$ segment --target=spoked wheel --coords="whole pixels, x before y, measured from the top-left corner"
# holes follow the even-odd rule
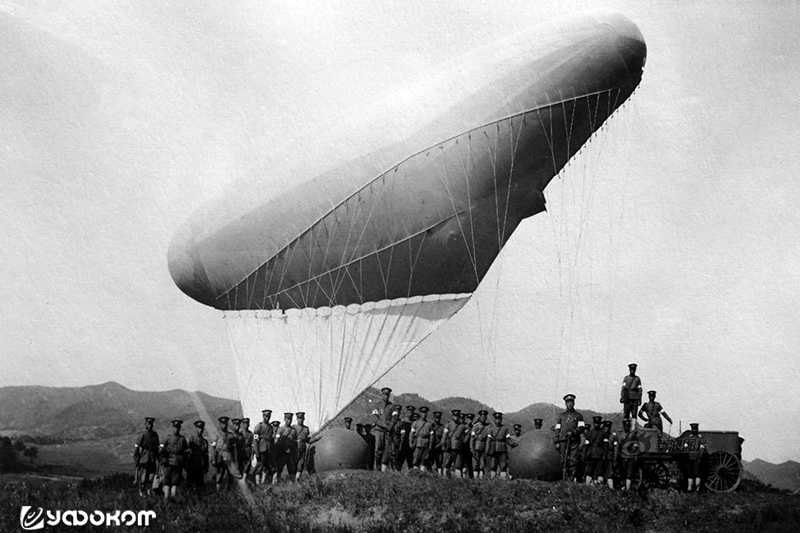
[[[705,485],[710,491],[717,492],[732,492],[738,487],[741,481],[743,472],[741,463],[736,456],[726,451],[716,451],[709,455],[708,460],[708,476]]]
[[[646,488],[656,488],[665,489],[669,487],[670,483],[670,473],[668,467],[662,462],[656,462],[652,463],[645,463],[642,467],[642,485]]]

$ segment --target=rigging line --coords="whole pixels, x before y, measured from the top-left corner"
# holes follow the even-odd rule
[[[373,203],[367,218],[362,229],[352,253],[346,264],[348,265],[353,263],[353,259],[358,251],[361,242],[371,222],[376,206],[380,203],[387,188],[385,180],[384,184]]]
[[[489,159],[492,167],[494,192],[494,196],[496,216],[497,240],[499,250],[501,247],[501,241],[499,219],[498,189],[497,186],[497,175],[495,157],[492,153],[489,143],[489,136],[484,129],[483,134],[486,141],[486,148],[489,155]]]
[[[477,265],[477,251],[475,240],[474,225],[472,214],[472,205],[470,187],[470,181],[469,172],[471,168],[471,143],[468,141],[468,159],[467,168],[464,167],[464,163],[459,144],[458,139],[456,139],[455,143],[465,180],[467,197],[467,207],[469,219],[472,247],[472,253],[475,259],[475,264]],[[480,282],[477,272],[477,266],[476,267],[476,282]]]
[[[421,234],[422,236],[417,252],[413,259],[411,263],[408,286],[407,297],[411,297],[411,294],[413,277],[420,254],[424,245],[427,232]],[[410,255],[412,250],[411,239],[409,239],[409,249]]]
[[[508,217],[508,210],[510,202],[511,187],[513,178],[514,168],[516,160],[516,154],[518,150],[519,143],[522,136],[523,127],[525,126],[525,117],[523,114],[517,134],[516,144],[513,138],[513,118],[510,122],[509,126],[512,149],[510,161],[510,165],[505,207],[501,237],[502,237],[502,245],[505,245],[505,233]]]
[[[491,121],[460,132],[438,142],[432,145],[417,151],[401,160],[363,185],[346,195],[344,199],[332,207],[324,214],[311,223],[301,234],[275,253],[273,257],[304,236],[311,228],[337,209],[342,205],[350,198],[368,187],[374,182],[378,180],[392,169],[399,166],[424,152],[429,151],[435,146],[449,142],[463,135],[464,133],[476,131],[501,121],[528,113],[536,110],[532,108],[495,119]],[[588,95],[569,97],[566,100],[576,100]],[[560,101],[551,102],[546,106],[553,106],[560,105]],[[245,278],[254,272],[250,272],[243,278],[237,282],[237,285],[244,282]],[[223,293],[216,298],[221,298],[224,294]],[[263,263],[256,268],[260,268],[265,263]],[[231,291],[230,287],[226,292]]]
[[[474,259],[469,252],[469,244],[458,214],[464,210],[458,212],[454,200],[449,188],[449,176],[446,163],[446,159],[443,146],[439,146],[441,152],[444,169],[444,179],[438,168],[434,166],[438,177],[448,195],[457,225],[461,234],[475,273],[476,279],[478,278],[477,269]]]

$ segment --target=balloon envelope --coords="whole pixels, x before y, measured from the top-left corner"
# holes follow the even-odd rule
[[[519,438],[517,446],[510,449],[508,453],[509,472],[514,478],[523,479],[530,479],[553,480],[560,479],[562,475],[562,463],[561,458],[553,443],[553,437],[550,431],[534,430],[525,433]]]
[[[351,469],[368,469],[369,450],[366,441],[355,431],[337,428],[324,431],[318,434],[319,439],[308,447],[309,461],[313,462],[314,473],[321,473],[334,470]]]

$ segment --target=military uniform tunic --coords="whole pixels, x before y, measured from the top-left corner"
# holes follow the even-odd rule
[[[487,451],[490,457],[490,461],[489,470],[499,473],[507,471],[508,444],[508,440],[512,435],[507,426],[500,424],[499,426],[495,425],[488,430],[487,439]]]
[[[134,460],[136,467],[136,480],[140,485],[146,483],[150,477],[155,474],[160,444],[158,435],[155,431],[149,430],[145,430],[139,437],[136,443],[134,455]]]
[[[191,436],[188,441],[188,448],[189,458],[187,466],[187,483],[200,489],[204,488],[204,475],[209,469],[209,447],[208,442],[205,438],[196,434]]]
[[[162,451],[164,474],[163,484],[169,486],[176,486],[181,483],[184,464],[188,451],[188,445],[186,439],[181,435],[170,434],[164,441]]]
[[[433,442],[432,438],[434,429],[434,424],[432,421],[419,419],[412,424],[409,444],[414,446],[413,466],[418,467],[422,465],[427,459],[431,447]]]

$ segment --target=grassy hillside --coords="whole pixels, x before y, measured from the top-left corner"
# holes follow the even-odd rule
[[[313,477],[300,484],[258,488],[246,495],[236,491],[214,493],[202,500],[189,495],[180,503],[164,504],[159,497],[140,498],[132,487],[130,477],[119,475],[101,480],[60,487],[17,488],[0,493],[0,531],[17,531],[20,505],[40,506],[49,509],[115,510],[152,508],[158,515],[147,531],[223,531],[360,532],[375,531],[412,533],[416,532],[491,531],[516,532],[539,531],[658,531],[662,533],[677,531],[725,531],[729,533],[759,531],[794,532],[800,528],[800,503],[796,497],[765,491],[692,495],[669,491],[653,491],[648,494],[613,492],[604,488],[562,483],[520,481],[440,479],[426,474],[388,474],[348,471]]]

